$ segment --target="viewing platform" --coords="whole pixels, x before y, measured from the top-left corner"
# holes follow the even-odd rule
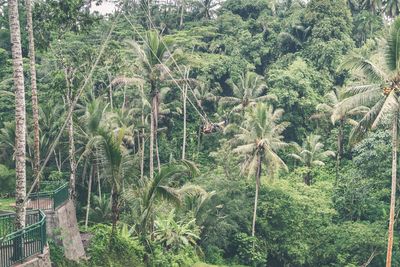
[[[15,213],[6,213],[0,214],[0,267],[9,267],[29,261],[26,266],[37,266],[28,264],[40,255],[48,254],[47,239],[51,238],[60,243],[64,243],[63,238],[73,244],[70,250],[66,249],[66,256],[70,258],[81,257],[84,252],[81,242],[77,225],[74,206],[69,199],[68,182],[42,182],[43,190],[30,194],[27,204],[26,225],[25,229],[17,230],[15,227]],[[63,233],[62,238],[53,233],[55,228],[60,228]],[[50,261],[48,258],[48,263],[39,266],[50,266]]]

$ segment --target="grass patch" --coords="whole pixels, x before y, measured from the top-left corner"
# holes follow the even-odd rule
[[[13,198],[2,198],[4,199],[0,199],[0,211],[13,211],[13,208],[11,206],[14,202],[15,204],[15,199]]]

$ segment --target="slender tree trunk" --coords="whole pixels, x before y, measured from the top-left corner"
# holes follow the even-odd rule
[[[184,19],[185,3],[185,0],[181,0],[181,5],[180,22],[179,26],[182,30],[183,27]]]
[[[116,233],[116,229],[117,223],[119,219],[119,194],[116,189],[115,186],[116,185],[113,185],[112,196],[112,236],[114,237]]]
[[[112,89],[111,76],[108,72],[109,84],[109,97],[111,110],[113,110],[113,94]],[[125,99],[123,105],[124,107],[125,105]]]
[[[148,23],[148,29],[151,29],[152,27],[152,19],[151,15],[152,16],[151,12],[152,6],[152,0],[147,0],[147,5],[148,11],[147,9]]]
[[[397,171],[397,157],[398,135],[398,127],[397,129],[398,118],[397,109],[393,119],[392,138],[392,172],[391,189],[390,212],[389,220],[388,239],[387,256],[386,263],[386,267],[391,267],[392,254],[393,242],[394,219],[396,196]]]
[[[183,135],[182,154],[182,160],[185,160],[186,147],[187,129],[187,100],[186,102],[187,94],[187,87],[186,83],[183,87]]]
[[[339,175],[340,163],[343,153],[343,135],[344,119],[340,120],[339,129],[338,129],[337,146],[336,165],[336,182],[338,179]]]
[[[262,168],[261,161],[261,157],[262,156],[258,155],[257,163],[256,182],[256,186],[254,204],[253,218],[252,225],[252,237],[256,236],[255,235],[255,228],[257,213],[258,200],[259,194],[260,184],[260,180]]]
[[[197,150],[197,155],[201,154],[200,153],[201,145],[201,137],[202,131],[202,127],[200,124],[198,131]]]
[[[76,165],[75,154],[74,133],[73,118],[71,115],[69,121],[68,126],[69,146],[70,167],[71,170],[70,175],[70,198],[74,200],[76,197]]]
[[[304,174],[304,183],[309,186],[311,185],[312,175],[311,176],[311,171],[310,167],[308,167],[308,171]]]
[[[101,183],[100,176],[98,170],[99,169],[95,167],[95,175],[97,175],[98,192],[99,199],[100,201],[102,200],[102,196]]]
[[[149,172],[150,179],[153,179],[154,177],[154,133],[155,129],[154,120],[154,112],[153,110],[154,108],[152,103],[152,110],[150,116],[150,133],[149,158]],[[153,101],[152,102],[153,104]]]
[[[158,173],[162,172],[161,171],[160,157],[159,154],[158,140],[158,136],[156,132],[155,140],[156,156],[157,161]]]
[[[151,122],[150,143],[150,178],[152,179],[154,176],[154,146],[156,145],[157,160],[159,166],[158,147],[157,138],[158,125],[159,93],[157,89],[156,82],[152,80],[150,80],[150,85],[152,94],[151,107]],[[160,172],[160,165],[159,167],[158,165],[158,167]]]
[[[161,170],[160,163],[159,151],[158,146],[158,124],[159,106],[159,92],[157,91],[153,99],[154,115],[154,140],[156,152],[156,158],[157,160],[158,172],[162,171]]]
[[[70,117],[69,118],[68,125],[69,153],[70,171],[69,192],[70,199],[75,200],[76,198],[76,167],[75,152],[74,135],[73,114],[73,110],[72,113]],[[70,76],[66,68],[65,71],[65,76],[67,87],[67,100],[69,109],[71,109],[73,101],[72,96],[72,90],[70,81],[68,76]]]
[[[10,32],[13,67],[13,76],[15,92],[15,118],[16,122],[15,137],[15,149],[16,171],[16,219],[15,223],[17,229],[21,229],[25,227],[25,222],[26,208],[24,204],[24,200],[26,195],[26,125],[25,102],[25,90],[23,68],[23,64],[21,44],[21,38],[18,8],[18,0],[8,0]]]
[[[30,71],[31,81],[32,106],[33,121],[34,131],[34,175],[35,179],[38,176],[40,167],[40,143],[39,120],[39,111],[36,75],[35,50],[33,29],[32,12],[32,7],[31,0],[26,0],[27,23],[29,44]],[[37,189],[40,186],[38,180]]]
[[[90,210],[91,200],[91,190],[92,186],[93,170],[93,164],[90,169],[89,181],[88,188],[88,195],[86,211],[85,224],[85,229],[87,229],[88,225],[89,214]]]
[[[143,127],[142,131],[142,135],[141,140],[142,138],[141,157],[140,169],[141,171],[141,179],[143,179],[144,175],[144,169],[145,151],[145,131],[144,126],[145,122],[144,115],[143,106],[142,108],[142,127]]]

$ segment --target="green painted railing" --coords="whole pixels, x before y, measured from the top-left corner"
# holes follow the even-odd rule
[[[46,191],[31,193],[29,197],[30,202],[30,206],[35,209],[51,210],[55,210],[67,201],[69,197],[69,193],[68,188],[69,184],[67,182],[61,183],[57,182],[57,188],[50,191]],[[53,182],[48,182],[47,185],[52,185]]]
[[[26,227],[18,231],[15,227],[15,213],[9,213],[0,215],[0,267],[8,267],[21,262],[30,257],[39,253],[43,253],[43,250],[47,242],[46,227],[46,216],[42,210],[55,210],[66,202],[69,198],[69,187],[67,182],[48,182],[43,184],[46,191],[33,193],[29,195],[29,207],[34,209],[27,212],[26,217]]]
[[[19,230],[15,230],[14,226],[15,220],[15,214],[8,214],[0,215],[0,267],[8,267],[21,262],[29,257],[39,253],[43,253],[43,250],[47,242],[46,229],[46,215],[40,210],[35,210],[33,211],[29,211],[26,216],[26,228]]]

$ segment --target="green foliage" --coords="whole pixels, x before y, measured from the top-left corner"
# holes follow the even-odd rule
[[[160,243],[167,250],[177,251],[182,248],[189,246],[196,246],[196,243],[199,238],[199,234],[200,230],[195,223],[195,219],[189,219],[186,221],[176,221],[174,217],[175,217],[175,211],[171,210],[167,217],[163,218],[157,218],[155,221],[155,229],[153,233],[154,237],[156,243]]]
[[[286,132],[286,136],[291,140],[301,140],[305,133],[310,130],[311,126],[310,116],[315,112],[317,104],[321,102],[323,93],[324,95],[331,86],[331,80],[325,76],[321,77],[320,73],[307,63],[301,58],[296,58],[293,62],[282,68],[271,69],[268,74],[268,85],[270,89],[270,93],[275,95],[278,99],[275,106],[291,112],[286,112],[283,117],[283,120],[291,122]]]
[[[161,245],[155,245],[152,247],[153,253],[151,256],[151,261],[150,266],[160,267],[167,266],[175,267],[186,266],[191,266],[200,260],[199,259],[195,250],[191,247],[185,247],[181,249],[176,252],[170,252],[166,251]]]
[[[346,53],[352,48],[353,44],[351,37],[352,18],[348,7],[345,0],[332,1],[326,0],[312,0],[307,6],[304,16],[304,21],[306,25],[311,26],[311,35],[304,54],[314,62],[318,68],[334,71],[340,55]]]
[[[111,247],[110,246],[111,227],[106,225],[98,224],[90,228],[89,232],[93,235],[88,250],[88,254],[90,258],[90,266],[121,266],[119,267],[127,266],[143,266],[144,248],[139,242],[140,241],[134,239],[121,230],[114,236],[114,240]]]
[[[315,257],[310,264],[312,266],[328,266],[334,262],[339,266],[359,266],[368,260],[368,258],[379,250],[385,250],[386,243],[385,240],[385,236],[382,224],[374,224],[359,222],[347,222],[345,223],[328,227],[322,232],[313,247],[313,252]],[[383,257],[374,257],[370,265],[373,266],[380,266],[384,265]]]
[[[15,186],[15,170],[7,168],[5,165],[0,164],[0,181],[1,185],[0,190],[0,196],[3,196],[8,194],[12,192],[14,192]]]
[[[65,180],[66,176],[66,174],[62,172],[58,171],[51,171],[47,178],[47,180],[52,181],[60,181]]]
[[[77,262],[71,261],[65,258],[63,248],[57,244],[52,240],[51,239],[48,243],[51,256],[51,260],[55,267],[83,267],[87,266],[85,262]]]
[[[265,266],[267,262],[267,257],[265,244],[263,244],[260,240],[255,237],[248,236],[246,233],[240,233],[235,236],[235,245],[237,245],[236,251],[239,262],[245,265],[252,266]]]
[[[50,149],[65,119],[67,82],[78,102],[73,115],[77,168],[77,215],[83,215],[91,189],[89,261],[81,266],[206,266],[200,260],[223,266],[242,264],[250,266],[364,266],[370,257],[369,267],[383,266],[390,195],[391,154],[390,137],[385,114],[398,104],[397,94],[382,95],[382,87],[398,87],[398,19],[388,26],[385,20],[399,14],[398,1],[362,0],[299,0],[283,1],[261,0],[227,0],[219,5],[213,0],[177,1],[126,1],[121,4],[120,15],[101,16],[90,12],[90,6],[102,1],[67,0],[63,1],[48,0],[33,3],[40,112],[41,158],[50,157],[44,169],[43,180],[58,181],[69,177],[70,162],[68,133],[62,133],[54,151]],[[0,17],[0,196],[15,192],[14,149],[15,137],[14,102],[7,5],[2,5]],[[24,2],[20,7],[26,91],[27,129],[27,176],[30,181],[33,149],[29,72]],[[149,179],[150,100],[153,96],[157,103],[157,151],[154,179]],[[88,76],[107,31],[115,26],[109,43],[82,95],[75,94]],[[250,238],[255,194],[254,181],[243,177],[257,173],[259,158],[262,162],[260,170],[260,188],[254,238]],[[192,161],[176,162],[182,156],[183,124],[183,87],[188,90],[186,158]],[[57,266],[79,266],[64,259],[60,248],[50,243],[53,260]],[[220,122],[229,123],[213,134],[202,134],[202,125]],[[395,242],[393,265],[400,265],[399,243]],[[340,156],[337,170],[330,150],[338,151]],[[3,208],[15,200],[10,198],[0,201]],[[301,181],[312,176],[313,183],[308,187]],[[114,222],[114,238],[110,241],[111,227],[105,224]],[[190,68],[188,79],[184,81],[182,71]],[[304,145],[295,148],[285,145],[293,142]],[[278,167],[287,167],[288,172],[277,172]],[[355,81],[363,85],[345,88]],[[161,162],[160,172],[157,167],[157,155]],[[387,43],[380,41],[383,33]],[[400,237],[395,230],[395,240]]]

